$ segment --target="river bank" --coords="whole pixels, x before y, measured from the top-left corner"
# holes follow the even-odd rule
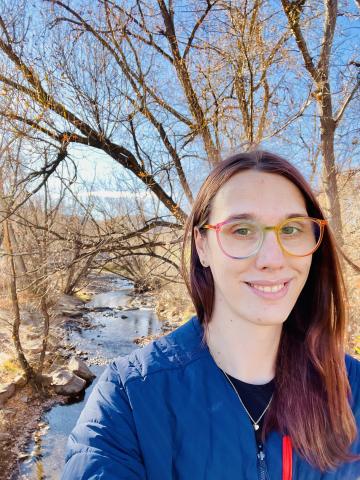
[[[58,350],[63,358],[74,354],[86,361],[90,368],[98,374],[110,360],[97,353],[102,349],[101,343],[105,343],[110,352],[109,357],[114,354],[117,345],[112,346],[111,343],[114,332],[110,330],[105,338],[101,338],[105,326],[117,325],[117,319],[129,317],[137,312],[152,311],[157,311],[163,321],[159,323],[159,328],[152,327],[151,331],[137,326],[129,322],[133,331],[132,346],[126,345],[121,354],[126,354],[127,350],[141,346],[159,336],[175,328],[182,323],[183,318],[178,305],[184,306],[184,302],[180,298],[177,306],[177,293],[166,291],[149,294],[133,294],[129,285],[126,291],[126,303],[119,305],[115,297],[113,306],[109,297],[109,290],[114,290],[113,277],[107,275],[101,277],[95,276],[80,294],[81,298],[89,299],[96,296],[98,304],[95,308],[90,301],[86,303],[78,299],[62,299],[61,308],[63,312],[69,312],[70,316],[56,322],[56,326],[59,346]],[[31,391],[30,386],[26,386],[13,396],[6,404],[4,409],[0,410],[0,466],[3,480],[13,480],[21,478],[31,478],[26,476],[19,476],[19,469],[34,453],[29,454],[27,446],[32,442],[35,450],[41,442],[41,436],[46,435],[47,425],[42,425],[41,421],[47,411],[56,410],[57,406],[67,405],[69,398],[57,395],[45,398]],[[81,341],[83,337],[88,338],[92,337],[87,349],[82,346]],[[92,322],[96,311],[101,312],[101,322]],[[124,285],[120,288],[124,292]],[[36,468],[40,468],[41,461]],[[40,471],[38,478],[42,478]]]

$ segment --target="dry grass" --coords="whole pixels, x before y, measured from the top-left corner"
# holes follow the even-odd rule
[[[6,360],[2,365],[2,368],[6,371],[10,373],[15,374],[21,373],[21,367],[17,361],[8,359],[10,360]]]
[[[195,310],[186,289],[185,285],[181,284],[168,284],[160,289],[156,297],[156,313],[159,319],[163,321],[174,322],[178,324],[186,322],[191,316],[195,314]]]
[[[86,290],[81,289],[77,291],[76,291],[74,295],[74,297],[82,301],[83,302],[87,302],[91,300],[92,299],[92,295],[88,292]]]
[[[6,360],[1,364],[0,365],[0,377],[1,383],[8,383],[12,381],[16,376],[23,373],[23,371],[20,365],[17,360],[16,360],[12,358]]]

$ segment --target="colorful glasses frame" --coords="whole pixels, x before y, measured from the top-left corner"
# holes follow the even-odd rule
[[[277,225],[273,226],[266,226],[259,224],[262,232],[262,237],[255,251],[249,255],[244,257],[238,257],[229,255],[223,248],[220,240],[220,236],[221,228],[225,225],[232,222],[234,219],[229,219],[218,223],[214,225],[206,224],[199,228],[199,230],[206,229],[215,230],[218,244],[221,250],[227,257],[235,259],[245,259],[250,257],[256,255],[261,248],[267,231],[274,231],[279,245],[282,251],[288,255],[298,257],[304,257],[310,255],[316,251],[320,245],[322,240],[324,231],[324,227],[328,224],[328,220],[319,219],[311,217],[307,217],[295,217],[289,218],[285,220]],[[310,252],[305,255],[297,255],[287,251],[282,244],[279,235],[280,235],[280,231],[283,225],[291,221],[298,220],[305,220],[313,220],[318,224],[320,228],[320,232],[318,241],[315,247]]]

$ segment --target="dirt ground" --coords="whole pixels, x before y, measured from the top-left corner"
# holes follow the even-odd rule
[[[43,414],[54,405],[66,401],[66,398],[50,392],[45,395],[33,390],[29,385],[19,389],[17,388],[15,395],[8,400],[0,411],[0,476],[1,480],[16,480],[17,463],[21,460],[26,445],[37,426]],[[9,341],[2,339],[5,344],[5,350],[0,347],[7,359],[2,364],[4,368],[0,368],[0,373],[1,383],[11,382],[21,371],[20,367],[14,358],[14,354],[9,345]],[[48,355],[47,367],[64,361],[59,354],[54,351]],[[64,335],[59,336],[57,340],[58,345],[66,346],[65,337],[65,332]],[[58,336],[61,331],[60,319],[56,327],[56,332]],[[28,346],[25,340],[23,346]],[[61,318],[62,323],[65,318]]]
[[[29,386],[25,386],[22,390],[17,392],[15,396],[8,400],[4,408],[0,410],[0,433],[3,437],[1,443],[0,462],[1,480],[15,480],[18,465],[21,460],[27,443],[31,438],[32,434],[38,426],[44,412],[50,409],[54,404],[61,403],[63,397],[55,396],[45,399],[33,393]]]
[[[25,448],[33,433],[39,425],[42,415],[54,405],[67,402],[67,398],[48,391],[45,395],[33,390],[31,386],[27,385],[21,389],[17,389],[15,395],[8,400],[0,411],[0,480],[15,480],[17,476],[17,466],[23,457]],[[75,311],[84,304],[82,299],[67,296],[63,296],[54,311],[51,319],[49,341],[49,351],[46,358],[44,373],[65,363],[66,359],[63,355],[68,351],[72,351],[73,347],[67,343],[66,338],[67,325],[69,321],[74,322],[74,318],[69,318],[61,312],[65,311]],[[18,375],[23,373],[17,361],[11,337],[11,328],[6,328],[6,324],[0,330],[0,383],[9,383]],[[42,322],[36,317],[36,313],[30,309],[22,313],[23,323],[20,333],[21,342],[26,354],[27,358],[34,362],[39,358],[38,348]],[[0,319],[10,318],[10,311],[2,308],[0,312]],[[82,318],[76,318],[77,323],[82,324]]]

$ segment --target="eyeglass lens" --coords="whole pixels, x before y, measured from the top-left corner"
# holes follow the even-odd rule
[[[255,253],[261,244],[264,233],[262,227],[255,222],[247,220],[237,220],[223,225],[219,233],[219,240],[223,249],[229,256],[236,257],[246,257]],[[279,232],[278,239],[284,250],[293,255],[302,256],[309,254],[316,248],[320,238],[320,227],[318,223],[311,219],[304,218],[302,219],[289,219],[287,222],[283,223]]]

